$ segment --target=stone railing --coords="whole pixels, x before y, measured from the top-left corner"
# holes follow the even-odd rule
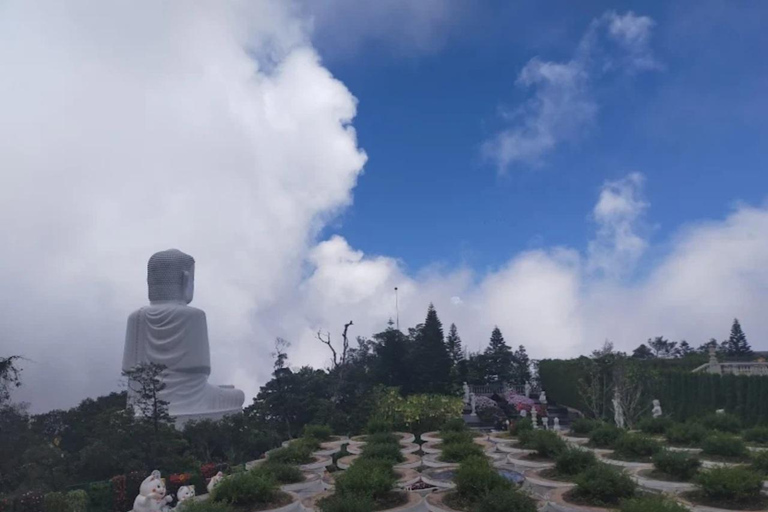
[[[508,391],[512,391],[516,394],[525,395],[525,386],[511,385],[501,383],[496,384],[482,385],[470,385],[469,388],[470,392],[478,396],[490,396],[494,394],[505,395]],[[530,387],[528,391],[531,391]]]
[[[717,358],[714,350],[710,350],[710,358],[709,362],[694,369],[693,373],[706,373],[724,375],[755,376],[768,376],[768,362],[719,362]]]

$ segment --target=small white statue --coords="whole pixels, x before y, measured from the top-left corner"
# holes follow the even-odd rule
[[[542,425],[545,430],[549,430],[549,418],[550,417],[546,416],[542,418]]]
[[[544,406],[546,406],[547,402],[547,399],[546,392],[542,390],[539,397],[539,402]]]
[[[470,401],[470,389],[466,381],[463,384],[464,398],[464,403],[469,405]]]
[[[524,409],[523,408],[520,412],[520,417],[522,418],[526,418],[528,414],[528,411]]]
[[[662,414],[662,409],[660,405],[660,401],[658,399],[654,399],[652,402],[653,406],[652,410],[652,414],[653,418],[659,418]]]
[[[530,396],[531,390],[531,386],[529,382],[527,381],[526,380],[524,387],[524,393],[527,398],[531,397]]]
[[[625,422],[624,413],[620,401],[618,393],[616,393],[612,401],[614,409],[614,417],[615,423],[618,428],[624,428]]]
[[[168,510],[168,505],[172,500],[172,496],[166,496],[166,488],[164,483],[158,470],[154,470],[140,485],[139,495],[134,499],[133,512],[158,512]]]
[[[477,416],[476,409],[476,395],[472,392],[470,396],[471,412],[472,417],[473,416]]]
[[[716,414],[720,415],[725,414],[725,409],[717,409],[716,412]]]
[[[533,425],[533,429],[538,429],[537,412],[536,408],[532,406],[531,413],[531,418]]]
[[[218,483],[224,478],[224,475],[220,470],[217,474],[212,477],[207,485],[207,490],[209,494],[210,494]]]
[[[555,432],[559,432],[561,430],[559,417],[555,417],[554,420],[554,424],[553,429]]]
[[[176,494],[178,505],[188,500],[191,500],[195,495],[195,488],[193,484],[189,486],[180,486]]]

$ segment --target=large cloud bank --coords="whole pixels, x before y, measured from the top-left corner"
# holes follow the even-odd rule
[[[377,333],[394,314],[394,286],[400,287],[401,325],[419,323],[432,300],[445,323],[456,322],[470,350],[483,346],[496,323],[512,344],[525,344],[534,357],[574,355],[610,339],[626,349],[657,333],[698,343],[726,333],[731,317],[739,314],[754,344],[768,329],[762,309],[768,295],[768,210],[741,206],[725,219],[690,226],[679,234],[641,280],[629,279],[650,245],[642,216],[651,205],[643,196],[643,175],[632,174],[596,190],[595,235],[585,251],[560,246],[510,256],[507,265],[480,275],[469,269],[427,270],[413,275],[394,256],[362,254],[339,236],[318,242],[319,229],[352,201],[352,191],[367,159],[354,138],[355,97],[320,63],[304,23],[285,2],[164,4],[135,2],[37,4],[19,0],[1,6],[0,126],[0,233],[5,242],[0,255],[2,354],[25,354],[25,385],[17,398],[31,401],[35,410],[74,405],[78,400],[118,388],[125,317],[146,301],[145,262],[153,251],[176,246],[198,259],[196,305],[208,312],[215,382],[233,382],[252,396],[269,376],[274,337],[291,340],[290,363],[323,365],[329,356],[313,336],[319,328],[337,335],[343,323],[354,319],[353,335]],[[610,33],[636,43],[643,40],[643,29],[617,17]],[[640,68],[647,55],[629,52]]]

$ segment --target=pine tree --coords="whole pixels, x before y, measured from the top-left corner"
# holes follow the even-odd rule
[[[373,351],[376,356],[373,365],[373,374],[377,382],[392,387],[406,387],[409,369],[407,358],[408,341],[404,334],[389,324],[387,329],[373,336],[374,343]]]
[[[681,357],[684,357],[695,352],[694,350],[689,344],[686,340],[681,340],[678,347],[678,352]]]
[[[464,359],[462,341],[458,333],[456,325],[452,323],[449,329],[449,333],[446,339],[446,347],[451,358],[452,363],[455,367],[458,363]]]
[[[738,319],[734,319],[729,339],[725,342],[727,355],[739,357],[747,357],[752,355],[752,350],[740,325]]]
[[[513,369],[510,384],[521,386],[530,381],[531,379],[531,363],[524,346],[520,345],[513,355]]]
[[[511,348],[507,345],[499,328],[495,327],[492,333],[489,344],[484,353],[487,361],[488,377],[491,382],[511,382],[512,378],[513,364],[513,354]]]
[[[414,334],[413,350],[411,356],[411,367],[418,370],[411,373],[412,387],[411,392],[422,393],[437,393],[446,394],[451,391],[451,373],[452,361],[444,340],[442,325],[432,304],[430,303],[425,321]]]
[[[642,344],[636,348],[632,353],[632,357],[636,359],[651,359],[655,357],[654,353],[646,344]]]

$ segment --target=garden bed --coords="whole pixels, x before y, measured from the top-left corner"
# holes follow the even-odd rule
[[[682,481],[664,473],[654,469],[642,469],[635,472],[634,479],[642,488],[653,491],[657,491],[674,494],[678,494],[691,491],[695,489],[695,484],[690,482]]]
[[[768,507],[768,497],[763,495],[760,499],[753,502],[735,505],[731,500],[710,500],[699,491],[690,491],[681,495],[685,502],[695,507],[694,510],[702,512],[739,511],[765,511]]]
[[[384,511],[399,512],[422,512],[424,498],[417,493],[401,491],[393,491],[387,498],[381,501],[371,512],[380,512]],[[320,511],[318,504],[321,500],[332,496],[331,492],[325,492],[309,498],[305,499],[300,503],[305,509],[297,509],[297,512],[301,510],[307,512]]]

